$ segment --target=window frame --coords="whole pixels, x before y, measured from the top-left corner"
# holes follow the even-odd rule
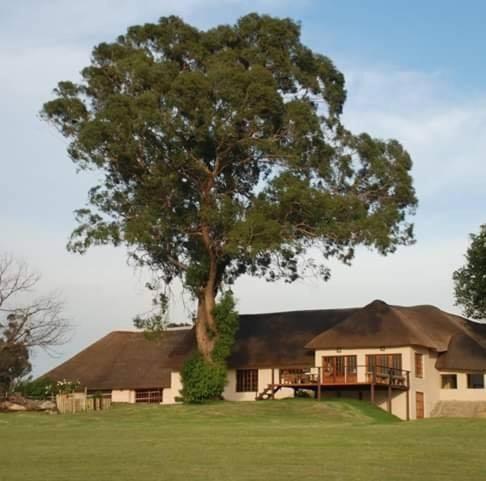
[[[163,389],[159,388],[154,388],[150,389],[135,389],[135,404],[160,404],[163,400]]]
[[[485,384],[484,373],[472,372],[471,373],[467,373],[467,389],[483,389],[485,388]],[[475,376],[480,376],[482,381],[481,385],[475,385],[475,383],[471,379]]]
[[[423,379],[424,377],[424,357],[423,353],[415,352],[414,359],[415,377],[419,379]]]
[[[382,354],[366,354],[366,361],[367,373],[375,370],[377,374],[388,374],[388,372],[391,368],[394,372],[398,371],[400,374],[403,370],[403,364],[402,353],[384,353]]]
[[[457,390],[458,388],[458,375],[456,374],[441,374],[440,376],[441,380],[441,384],[440,388],[444,390]],[[452,387],[448,387],[444,382],[446,378],[453,378],[454,382],[452,383]]]
[[[251,392],[253,393],[258,392],[258,380],[259,382],[258,373],[258,369],[236,369],[236,392],[240,393]]]

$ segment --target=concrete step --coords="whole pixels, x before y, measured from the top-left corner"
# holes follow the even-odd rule
[[[486,417],[486,401],[439,401],[434,407],[431,413],[431,417]]]

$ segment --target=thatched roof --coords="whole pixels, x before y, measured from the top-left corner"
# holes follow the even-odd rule
[[[314,365],[314,358],[313,353],[305,349],[306,343],[323,330],[329,329],[341,322],[352,313],[354,309],[331,309],[327,310],[310,310],[264,314],[244,315],[240,316],[240,324],[232,354],[229,360],[230,367],[277,367],[282,366],[309,367]]]
[[[164,332],[161,339],[157,341],[147,339],[143,333],[116,331],[109,334],[85,349],[75,356],[44,375],[55,380],[66,379],[79,381],[90,389],[139,389],[170,386],[170,371],[180,370],[184,362],[195,350],[194,330],[189,329]],[[305,344],[324,329],[328,329],[344,319],[353,310],[345,309],[336,310],[300,311],[266,314],[244,315],[240,316],[240,323],[233,352],[228,362],[231,368],[294,366],[311,367],[314,361],[312,353],[304,348]]]
[[[140,389],[166,387],[170,387],[170,372],[181,364],[184,357],[183,347],[192,346],[192,330],[187,330],[166,331],[160,340],[148,340],[143,333],[137,332],[116,331],[112,332],[44,375],[46,377],[55,380],[67,379],[73,381],[79,380],[82,385],[94,390],[115,389]]]
[[[376,300],[361,309],[357,310],[342,322],[330,329],[325,330],[313,339],[305,346],[309,349],[366,348],[393,347],[415,345],[433,349],[440,352],[447,350],[451,337],[458,333],[466,332],[468,321],[458,316],[446,313],[435,307],[426,305],[409,307],[391,306],[380,300]]]
[[[486,350],[476,339],[465,334],[456,334],[451,338],[447,352],[440,354],[436,364],[437,369],[447,371],[447,370],[456,371],[486,371]]]
[[[264,314],[242,315],[233,351],[228,362],[230,368],[267,367],[309,367],[314,365],[314,349],[394,347],[414,345],[429,348],[441,353],[437,365],[438,369],[462,370],[486,370],[486,326],[442,311],[432,306],[417,306],[411,307],[391,306],[381,301],[375,301],[360,309],[311,310]],[[45,375],[54,379],[78,380],[90,389],[140,389],[170,386],[170,373],[181,369],[184,362],[195,350],[194,329],[165,331],[160,340],[148,340],[143,333],[115,331],[109,334]]]

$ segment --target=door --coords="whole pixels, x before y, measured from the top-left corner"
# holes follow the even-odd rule
[[[323,356],[323,369],[322,380],[323,384],[351,384],[357,382],[357,356],[340,356]]]
[[[424,417],[424,393],[422,392],[418,392],[417,390],[416,395],[416,419],[423,419]]]

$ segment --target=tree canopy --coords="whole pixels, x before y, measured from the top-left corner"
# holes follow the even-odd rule
[[[470,235],[471,243],[465,255],[466,261],[465,265],[454,272],[453,276],[455,291],[456,304],[463,307],[465,315],[474,319],[486,319],[486,224],[480,226],[479,233]]]
[[[329,58],[308,48],[300,42],[300,26],[292,20],[249,13],[232,25],[221,25],[203,32],[176,17],[162,17],[158,23],[133,26],[111,43],[102,43],[94,48],[90,65],[83,69],[81,82],[62,81],[57,86],[54,99],[43,105],[42,115],[70,141],[69,155],[80,169],[93,169],[102,174],[100,182],[89,191],[89,204],[76,212],[77,225],[68,247],[81,254],[94,244],[128,245],[131,258],[138,264],[152,267],[166,286],[178,278],[197,301],[196,330],[199,350],[210,361],[218,333],[213,313],[217,292],[243,274],[294,281],[310,268],[327,280],[330,274],[325,261],[333,256],[349,264],[356,246],[365,245],[385,254],[413,241],[413,229],[407,218],[417,203],[410,172],[413,162],[398,140],[379,140],[365,133],[354,135],[340,121],[346,96],[344,77]],[[308,254],[311,247],[318,248],[323,258],[312,259]]]

